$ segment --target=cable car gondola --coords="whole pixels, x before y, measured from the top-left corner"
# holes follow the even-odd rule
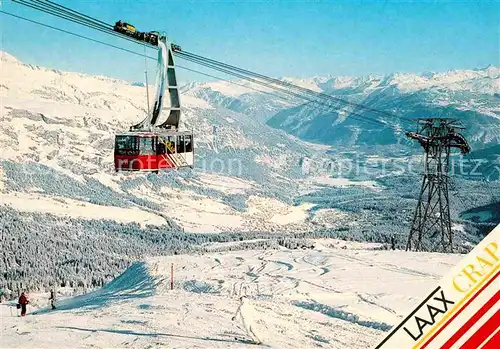
[[[161,133],[155,132],[129,132],[115,135],[115,155],[114,153],[116,171],[146,171],[157,172],[163,169],[170,169],[188,166],[192,168],[194,156],[193,138],[191,132],[174,131],[168,132]]]
[[[172,50],[165,36],[161,36],[158,42],[158,56],[156,94],[151,111],[142,122],[131,127],[129,131],[115,135],[114,162],[116,171],[146,171],[158,173],[159,170],[187,167],[193,167],[194,161],[194,142],[193,133],[189,131],[179,131],[179,125],[181,113],[179,93],[177,85]],[[170,111],[165,122],[158,124],[159,119],[162,109]],[[167,90],[170,98],[170,107],[163,108],[163,97]]]

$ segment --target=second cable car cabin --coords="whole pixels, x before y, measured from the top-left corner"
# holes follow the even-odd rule
[[[194,161],[194,146],[192,133],[187,131],[183,132],[179,131],[170,133],[166,132],[159,133],[153,132],[133,132],[118,134],[115,137],[115,171],[148,171],[157,173],[161,169],[171,169],[183,167],[193,167]]]

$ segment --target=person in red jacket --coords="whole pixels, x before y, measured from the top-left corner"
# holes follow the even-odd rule
[[[19,299],[19,303],[21,307],[21,316],[25,316],[26,314],[26,309],[27,305],[29,302],[23,291]]]

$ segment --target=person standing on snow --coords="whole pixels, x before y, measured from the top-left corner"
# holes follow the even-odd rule
[[[255,344],[260,344],[263,342],[256,336],[255,332],[254,317],[255,311],[250,303],[248,298],[245,296],[240,296],[240,304],[237,310],[235,316],[231,319],[234,321],[240,316],[243,325],[248,335]]]
[[[21,316],[25,316],[26,315],[26,311],[27,305],[29,302],[24,292],[22,292],[18,302],[21,307]]]
[[[55,304],[56,300],[56,296],[54,290],[51,290],[50,293],[50,298],[49,298],[52,309],[53,310],[57,309],[56,308]]]

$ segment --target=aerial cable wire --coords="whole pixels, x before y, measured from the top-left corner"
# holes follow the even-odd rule
[[[225,79],[219,76],[214,75],[204,72],[176,64],[176,67],[202,75],[226,82],[234,85],[243,87],[260,93],[269,95],[274,96],[283,100],[290,102],[296,102],[297,97],[292,98],[291,96],[285,96],[281,94],[271,92],[257,89],[247,85],[241,84],[231,80]],[[309,100],[308,98],[308,102],[304,103],[299,103],[292,106],[294,107],[298,107],[311,104],[317,101],[313,100]],[[379,123],[374,123],[374,125],[381,126],[387,126],[387,124],[381,122]],[[269,88],[271,88],[275,91],[274,86],[270,85],[265,85]],[[222,71],[227,74],[233,75],[233,74]],[[370,121],[375,122],[376,120],[369,119]],[[242,79],[249,81],[246,77]],[[321,104],[326,105],[326,102]],[[282,91],[280,88],[277,92],[278,91]],[[152,57],[147,57],[152,59]],[[299,99],[303,99],[302,97]],[[207,67],[213,69],[213,68]]]
[[[37,3],[37,5],[50,10],[70,16],[74,18],[96,26],[102,27],[103,29],[107,29],[112,30],[113,26],[83,14],[73,11],[61,6],[56,6],[51,3],[41,0],[25,0],[26,2]]]
[[[298,98],[306,100],[313,103],[316,103],[323,106],[327,106],[329,111],[330,109],[337,110],[340,108],[333,107],[332,102],[328,103],[319,99],[311,99],[307,96],[299,94],[295,92],[278,87],[241,74],[206,62],[201,61],[201,62],[191,58],[181,57],[184,59],[219,71],[228,74],[236,76],[241,78],[267,87],[273,89],[277,91],[283,92]],[[350,111],[348,116],[352,117],[361,121],[367,122],[379,126],[388,127],[392,129],[396,132],[403,132],[398,127],[393,127],[388,124],[375,119],[367,118],[367,117]]]
[[[42,2],[50,4],[52,4],[51,7],[57,7],[62,9],[68,12],[70,12],[80,16],[85,17],[95,22],[100,23],[105,26],[113,27],[111,24],[104,22],[100,20],[81,13],[77,11],[64,6],[56,3],[50,0],[31,0],[33,1]]]
[[[91,22],[88,20],[76,17],[72,14],[65,11],[57,10],[47,8],[43,5],[35,4],[30,4],[26,2],[29,0],[11,0],[20,4],[40,11],[72,22],[78,24],[88,27],[88,28],[97,30],[107,34],[115,36],[129,41],[137,44],[141,44],[140,42],[114,30],[100,24]]]
[[[118,34],[117,32],[109,31],[108,29],[90,22],[77,18],[72,15],[66,13],[62,13],[56,10],[49,9],[37,4],[28,2],[23,0],[11,0],[14,2],[27,7],[49,14],[69,21],[78,24],[109,34]]]
[[[34,1],[43,5],[40,6],[49,7],[57,11],[62,12],[67,16],[75,18],[75,17],[79,17],[80,22],[74,22],[86,26],[90,28],[100,30],[111,35],[113,35],[132,42],[138,44],[144,44],[122,33],[115,31],[113,25],[71,9],[62,5],[57,4],[49,0],[23,0],[23,2],[29,1],[33,2]],[[147,43],[147,47],[151,48],[155,48],[155,46]],[[46,12],[44,9],[38,9],[41,11]],[[52,15],[58,16],[56,13]],[[59,18],[68,19],[62,17]],[[15,1],[20,1],[18,0],[12,0]]]
[[[391,127],[388,123],[381,122],[380,120],[369,118],[367,116],[359,114],[355,111],[350,111],[349,116],[356,115],[361,118],[366,118],[366,120],[370,120],[379,124],[385,126],[392,128],[395,132],[402,132],[403,128],[399,126],[395,126]],[[193,58],[195,57],[185,55],[181,52],[177,52],[177,55],[185,59],[189,59],[193,62],[193,59],[197,59],[198,64],[202,64],[202,61],[215,70],[214,65],[220,66],[218,64],[210,62],[205,62],[203,58]],[[327,100],[331,103],[333,99],[337,103],[349,104],[358,106],[359,107],[360,105],[350,103],[346,103],[346,101],[341,99],[336,98],[328,98]],[[308,94],[317,98],[321,98],[322,94],[318,94],[311,90],[313,93]],[[252,74],[253,77],[262,76],[259,74]],[[282,82],[279,80],[271,79],[275,84],[275,81]],[[292,84],[290,85],[284,85],[287,86],[296,86]],[[242,69],[237,68],[238,72]],[[336,109],[340,109],[340,106],[336,108]],[[329,96],[324,94],[323,94],[324,96]],[[305,98],[307,100],[311,100],[306,98]],[[213,64],[209,65],[208,64]],[[226,68],[229,69],[231,68]],[[242,75],[237,75],[240,76]],[[283,84],[278,84],[281,85]]]
[[[327,94],[314,91],[310,89],[304,88],[294,84],[289,83],[289,82],[273,78],[254,72],[244,69],[240,68],[218,61],[188,52],[182,51],[178,54],[187,55],[208,61],[209,62],[223,66],[227,68],[234,69],[243,73],[266,80],[274,83],[280,85],[303,91],[304,92],[316,96],[320,95],[325,98],[332,99],[347,104],[365,109],[377,113],[387,116],[400,118],[398,116],[366,106],[359,104],[347,101]],[[412,119],[408,119],[409,121]]]
[[[316,96],[321,96],[328,99],[333,99],[339,102],[364,109],[385,116],[398,119],[402,119],[408,121],[413,121],[412,119],[399,116],[393,114],[385,111],[380,110],[361,104],[352,102],[333,96],[324,93],[318,92],[284,81],[277,79],[244,69],[225,63],[185,51],[181,51],[176,53],[200,59],[232,69],[238,70],[242,73],[248,74],[274,83],[280,85],[285,86]]]
[[[232,70],[230,65],[219,65],[212,60],[206,61],[203,57],[199,58],[189,55],[185,55],[181,50],[180,52],[176,52],[177,56],[184,59],[204,65],[213,69],[217,69],[216,66],[226,70]],[[358,115],[358,119],[363,118],[365,122],[369,120],[385,127],[389,127],[397,132],[403,132],[404,128],[398,125],[390,126],[390,124],[373,118],[369,118],[368,116],[359,114],[355,107],[354,110],[348,112],[348,116]],[[308,95],[317,98],[321,98],[329,103],[335,102],[336,103],[347,104],[350,106],[355,106],[359,108],[367,109],[366,106],[361,105],[345,101],[345,100],[333,97],[331,98],[324,98],[325,94],[320,94],[310,90],[308,90],[313,92]],[[296,85],[290,84],[282,86],[285,90],[277,88],[272,84],[284,85],[282,84],[277,84],[282,80],[272,79],[266,86],[281,91],[289,91],[292,89],[286,89],[292,87],[296,87]],[[245,74],[240,71],[245,69],[235,68],[238,74],[231,74],[248,80]],[[296,97],[312,101],[310,98],[304,98],[302,94],[298,94],[295,92],[286,92],[292,94]],[[250,75],[259,81],[261,74],[250,72]],[[335,109],[341,109],[341,105],[334,108],[329,104],[330,108]],[[401,122],[401,118],[398,118],[397,122]],[[264,79],[265,81],[269,81],[269,79]],[[263,85],[262,81],[258,83]],[[256,81],[251,79],[250,79],[250,81]],[[373,111],[377,111],[375,108]],[[412,121],[411,119],[406,119]]]
[[[40,0],[31,0],[31,4],[26,1],[20,0],[12,0],[15,2],[53,15],[93,29],[99,30],[108,34],[117,36],[139,44],[141,42],[128,37],[124,34],[118,33],[111,29],[111,25],[104,22],[57,4],[49,0],[42,1]],[[399,120],[407,118],[398,117],[387,112],[382,111],[366,106],[347,101],[336,97],[321,93],[308,89],[280,80],[272,78],[224,63],[220,62],[188,52],[182,52],[183,55],[189,55],[194,58],[199,58],[224,67],[236,70],[242,73],[263,79],[273,83],[295,89],[307,93],[316,97],[321,96],[328,99],[374,112],[395,118]],[[36,6],[32,3],[35,2],[42,5]],[[351,114],[361,115],[352,111]],[[386,123],[382,123],[377,120],[380,124],[388,125]]]
[[[136,44],[142,45],[143,44],[139,41],[129,37],[123,34],[101,25],[85,20],[79,18],[75,18],[75,16],[69,13],[62,13],[59,11],[47,8],[41,5],[27,2],[27,0],[11,0],[14,2],[24,6],[29,7],[34,9],[69,21],[78,24],[88,27],[88,28],[97,30],[107,34],[111,35],[127,40]],[[148,47],[155,48],[155,46],[148,44]]]
[[[351,106],[355,108],[348,116],[366,122],[390,128],[397,132],[401,132],[400,127],[394,127],[387,123],[358,114],[356,109],[362,109],[400,121],[413,121],[412,119],[399,116],[361,104],[348,101],[340,98],[292,84],[288,82],[273,78],[234,66],[185,51],[175,51],[174,53],[184,59],[227,74],[239,77],[246,80],[301,99],[308,100],[306,104],[313,103],[326,106],[331,109],[339,109],[317,99],[312,100],[303,94]],[[155,46],[143,43],[113,30],[112,25],[78,12],[49,0],[33,0],[29,2],[21,0],[11,0],[14,2],[93,29],[143,45],[145,51],[146,47],[155,48]],[[13,14],[0,9],[1,13],[55,30],[127,52],[149,59],[156,59],[130,50],[81,35]],[[193,69],[176,65],[180,68],[224,81],[263,93],[270,94],[282,99],[291,100],[283,96],[260,90],[247,86]],[[490,192],[496,203],[497,199],[485,176],[481,173],[485,181],[481,181]],[[302,95],[292,91],[279,88],[271,84],[279,85],[297,91],[302,91]],[[471,154],[467,154],[472,161],[476,161]],[[268,82],[267,84],[258,78]]]
[[[121,47],[111,44],[98,40],[90,38],[86,36],[78,34],[59,28],[46,24],[30,19],[1,10],[0,9],[0,13],[20,19],[29,22],[49,28],[54,30],[87,40],[104,45],[133,54],[138,56],[143,57],[143,54]],[[156,58],[149,56],[146,57],[149,59],[156,60]]]
[[[20,0],[12,0],[15,2],[70,21],[104,32],[108,34],[117,36],[139,44],[142,43],[138,41],[116,32],[110,28],[111,25],[60,5],[58,5],[48,0],[43,1],[37,0],[32,0],[31,4],[26,1]],[[242,73],[257,77],[282,86],[299,90],[315,97],[321,96],[325,98],[349,105],[354,106],[380,114],[397,118],[398,120],[403,119],[394,115],[376,109],[351,102],[332,96],[323,93],[319,93],[284,81],[272,78],[224,63],[207,58],[188,52],[181,52],[182,55],[189,55],[193,58],[197,58],[202,60],[206,60],[217,65],[221,65],[227,68],[236,70]],[[380,124],[387,126],[388,124],[375,120]],[[358,113],[350,112],[351,115],[355,114],[361,117]],[[35,2],[42,5],[36,5],[32,3]]]
[[[244,87],[244,88],[255,91],[260,93],[269,95],[274,96],[283,100],[290,102],[294,102],[295,100],[290,97],[267,91],[261,90],[258,89],[247,85],[241,84],[231,80],[227,79],[221,77],[197,70],[176,64],[175,66],[184,70],[190,71],[195,73],[216,79],[222,81],[238,86]],[[304,105],[304,102],[293,106],[297,107],[301,105]]]
[[[73,36],[103,45],[135,55],[141,57],[145,56],[143,54],[121,47],[98,40],[92,38],[59,28],[46,24],[30,19],[14,14],[1,10],[0,9],[0,13],[38,25]],[[271,95],[288,101],[292,101],[291,97],[286,97],[279,94],[261,90],[230,80],[211,74],[176,64],[178,68],[222,81],[235,85],[239,86],[261,93]],[[156,60],[157,58],[147,55],[145,58],[153,60]]]
[[[228,69],[224,69],[214,64],[209,64],[202,61],[201,62],[197,59],[190,59],[183,57],[185,59],[204,66],[247,80],[286,94],[291,95],[297,98],[306,100],[310,102],[325,106],[329,109],[339,109],[333,107],[331,104],[311,99],[309,97],[290,91],[279,88],[268,83],[263,82],[256,79],[250,78],[242,74],[236,73]],[[129,50],[110,44],[68,31],[39,22],[16,15],[0,10],[0,12],[26,21],[40,25],[62,32],[72,35],[98,43],[137,55],[143,57],[143,55],[133,51]],[[373,125],[388,127],[396,131],[401,131],[396,129],[385,123],[354,113],[350,113],[349,115],[358,120],[370,123]],[[187,69],[207,76],[210,75],[191,69]],[[187,68],[178,65],[179,68],[183,69]],[[23,0],[14,0],[12,1],[19,2]],[[148,58],[155,59],[155,58],[148,56]],[[141,43],[135,40],[134,41],[139,44]],[[32,7],[30,4],[26,6]]]
[[[332,102],[327,103],[323,100],[319,99],[310,99],[312,98],[303,94],[299,94],[293,91],[282,88],[259,80],[225,68],[223,68],[217,65],[206,62],[205,61],[179,55],[178,57],[210,68],[228,74],[239,77],[257,84],[259,84],[275,90],[281,92],[291,95],[300,99],[306,100],[313,103],[324,106],[328,107],[328,109],[338,110],[338,107],[334,107]],[[350,117],[379,126],[388,127],[392,129],[396,132],[403,132],[399,127],[394,127],[389,124],[355,113],[349,111],[348,117]]]
[[[11,0],[14,2],[21,5],[55,16],[61,18],[83,25],[88,26],[94,29],[109,30],[109,28],[100,24],[98,24],[89,20],[56,8],[56,9],[48,7],[44,4],[38,2],[34,0]]]
[[[409,121],[413,121],[412,119],[399,117],[393,114],[383,111],[378,110],[361,104],[355,103],[339,98],[322,93],[317,92],[312,90],[303,88],[299,86],[280,80],[272,78],[253,72],[210,59],[194,54],[182,51],[177,53],[180,55],[188,55],[194,58],[195,57],[199,59],[207,60],[209,62],[223,66],[230,69],[234,68],[236,70],[243,73],[280,85],[289,87],[297,90],[304,91],[310,95],[317,97],[321,97],[330,100],[334,100],[341,103],[362,109],[368,110],[382,115],[392,117],[390,118],[395,118],[399,121],[404,120]]]
[[[0,13],[38,25],[46,27],[50,29],[74,36],[83,39],[88,40],[92,42],[100,44],[138,56],[143,57],[144,55],[140,53],[111,44],[69,31],[46,24],[33,20],[17,15],[1,10],[0,9]],[[275,96],[282,99],[290,101],[292,100],[288,97],[286,97],[270,92],[261,90],[245,85],[214,75],[194,69],[190,68],[181,65],[175,64],[178,68],[189,71],[205,76],[219,80],[224,81],[228,83],[247,88],[254,91]],[[148,55],[146,57],[147,59],[156,60],[157,58]]]

